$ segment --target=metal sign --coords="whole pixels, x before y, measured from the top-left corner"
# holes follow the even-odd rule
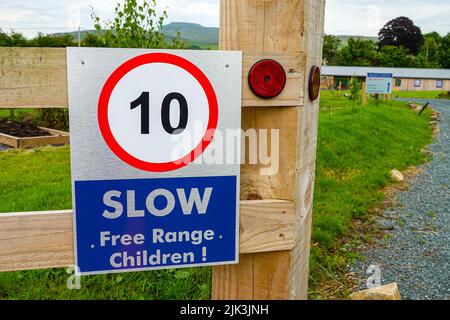
[[[240,132],[241,110],[242,54],[239,52],[117,49],[67,48],[68,68],[72,177],[75,237],[75,259],[79,274],[91,274],[238,263],[240,139],[233,139],[233,144],[224,140],[227,130]],[[211,161],[211,154],[222,153],[233,154],[234,162]]]
[[[366,93],[369,94],[390,94],[392,93],[393,81],[393,74],[389,73],[368,73],[366,83]]]

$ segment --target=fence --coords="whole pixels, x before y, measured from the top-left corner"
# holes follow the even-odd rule
[[[242,129],[280,129],[280,171],[272,177],[260,174],[261,165],[241,165],[241,179],[240,263],[236,265],[213,267],[213,299],[307,299],[308,270],[317,137],[318,103],[308,100],[308,75],[312,65],[321,65],[325,0],[220,0],[220,50],[239,50],[244,52]],[[55,211],[48,212],[14,213],[0,214],[0,271],[63,267],[74,264],[72,211]],[[44,108],[67,107],[67,70],[65,49],[35,48],[1,48],[0,53],[0,108]],[[281,95],[273,99],[261,99],[255,96],[248,87],[247,77],[250,67],[256,62],[265,58],[276,59],[287,72],[287,84]]]

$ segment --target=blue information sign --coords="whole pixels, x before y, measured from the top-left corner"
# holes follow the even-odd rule
[[[78,267],[80,272],[84,274],[98,273],[103,271],[156,269],[160,268],[190,266],[236,261],[236,177],[209,177],[204,178],[86,181],[75,181],[76,203],[76,228],[83,231],[77,233]]]
[[[391,94],[392,92],[393,78],[393,74],[391,73],[368,73],[367,77],[366,86],[366,93],[371,94]]]

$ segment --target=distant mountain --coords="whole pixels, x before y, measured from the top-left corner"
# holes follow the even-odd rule
[[[164,26],[162,31],[169,37],[176,36],[177,31],[181,33],[181,37],[192,42],[198,42],[214,44],[218,44],[219,28],[209,27],[205,27],[199,24],[178,22],[174,22]]]
[[[217,49],[219,34],[219,28],[211,27],[205,27],[199,24],[182,22],[174,22],[163,26],[163,31],[166,36],[170,38],[175,37],[177,33],[177,31],[180,32],[182,38],[190,48],[205,49],[209,48],[212,49]],[[336,36],[342,41],[341,46],[345,46],[350,38],[366,40],[370,40],[375,42],[379,41],[377,37],[342,35]],[[94,30],[90,30],[86,31],[81,31],[82,36],[88,32],[93,33],[97,32]],[[77,36],[77,32],[72,32],[70,33],[76,40]]]
[[[174,22],[163,26],[163,32],[168,38],[172,38],[176,36],[179,31],[183,40],[184,40],[188,47],[194,48],[205,49],[209,48],[212,49],[217,49],[218,43],[219,32],[219,28],[209,27],[205,27],[199,24],[179,22]],[[81,38],[87,33],[96,33],[96,30],[85,30],[81,31]],[[68,33],[75,39],[79,36],[77,31]],[[57,33],[54,35],[60,35],[66,33]]]

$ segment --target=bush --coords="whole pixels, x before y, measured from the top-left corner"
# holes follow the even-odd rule
[[[444,99],[450,99],[450,91],[445,92],[447,93],[441,93],[439,96],[439,98]]]
[[[69,114],[68,109],[62,108],[60,109],[40,109],[40,125],[45,127],[59,130],[68,131],[69,129]]]

